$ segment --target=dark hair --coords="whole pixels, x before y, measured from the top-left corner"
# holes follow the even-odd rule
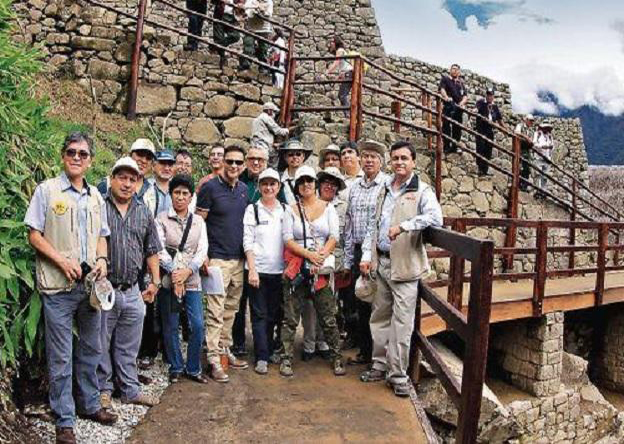
[[[282,30],[278,28],[276,28],[275,27],[274,32],[276,39],[284,36],[284,34]]]
[[[390,148],[390,155],[392,155],[392,152],[403,148],[407,148],[410,152],[412,157],[412,160],[415,160],[416,155],[416,151],[415,148],[410,142],[406,141],[401,141],[394,143]]]
[[[239,145],[234,144],[226,147],[225,146],[224,153],[224,158],[228,153],[233,152],[241,152],[244,158],[246,155],[246,151],[243,147]]]
[[[172,195],[174,190],[180,186],[185,187],[189,190],[191,194],[194,193],[195,188],[194,187],[194,183],[192,177],[188,175],[182,174],[174,176],[171,180],[169,184],[169,194]]]
[[[63,143],[62,153],[64,153],[69,146],[74,143],[86,142],[88,146],[91,157],[95,157],[95,149],[93,141],[87,133],[79,131],[75,131],[67,135]]]
[[[294,185],[294,195],[297,197],[301,196],[300,195],[299,190],[299,186],[303,184],[304,182],[304,177],[310,177],[308,176],[303,176],[296,181]],[[315,180],[316,184],[316,188],[318,188],[318,183],[319,183],[318,179],[316,179],[312,178]]]
[[[175,155],[176,159],[178,156],[188,157],[192,158],[192,157],[191,153],[187,150],[183,148],[178,150],[177,150]]]
[[[335,47],[336,50],[341,48],[345,48],[345,44],[341,37],[340,37],[336,35],[336,36],[333,37],[333,39]]]
[[[461,66],[458,64],[457,63],[453,63],[451,66],[451,70],[453,68],[461,69]]]
[[[341,144],[339,148],[340,148],[340,152],[342,155],[342,151],[345,149],[349,148],[355,150],[358,154],[359,156],[358,146],[357,148],[357,143],[353,141],[346,141]]]

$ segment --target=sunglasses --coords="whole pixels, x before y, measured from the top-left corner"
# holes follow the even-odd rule
[[[305,176],[298,180],[303,183],[311,183],[315,182],[315,179],[311,177]]]
[[[288,157],[301,157],[305,154],[301,151],[289,151],[287,154]]]
[[[238,166],[242,166],[244,163],[244,161],[242,160],[226,159],[225,162],[227,165],[231,166],[235,165]]]
[[[89,158],[90,156],[90,152],[88,151],[81,150],[77,150],[73,148],[68,148],[70,149],[65,150],[65,155],[70,158],[75,158],[77,154],[79,156],[81,160],[85,160]]]

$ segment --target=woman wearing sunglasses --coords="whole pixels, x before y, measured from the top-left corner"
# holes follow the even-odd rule
[[[281,177],[282,187],[286,203],[290,205],[294,204],[296,200],[295,195],[294,179],[298,169],[303,165],[306,159],[310,156],[312,151],[311,148],[305,147],[299,140],[293,139],[287,142],[280,150],[281,160],[279,165],[286,165]]]
[[[318,198],[316,192],[316,174],[310,166],[303,166],[298,169],[294,179],[294,188],[298,199],[296,203],[287,208],[283,226],[283,239],[285,244],[284,299],[284,318],[281,336],[284,348],[280,370],[280,375],[288,377],[293,376],[292,362],[295,333],[300,320],[303,307],[306,299],[311,298],[317,313],[320,325],[330,349],[330,357],[333,363],[334,375],[339,376],[346,374],[339,348],[339,333],[336,321],[336,303],[330,284],[330,279],[334,266],[333,251],[339,238],[339,223],[337,214],[332,204]]]

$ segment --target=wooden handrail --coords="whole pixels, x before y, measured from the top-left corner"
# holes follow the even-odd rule
[[[129,87],[128,101],[127,120],[136,120],[136,111],[139,77],[140,52],[143,39],[143,29],[144,25],[147,0],[140,0],[138,7],[138,13],[136,21],[135,39],[131,62],[131,73]]]

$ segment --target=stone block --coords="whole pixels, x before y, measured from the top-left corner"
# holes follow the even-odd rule
[[[192,120],[185,129],[183,137],[185,141],[198,144],[211,144],[216,143],[221,139],[221,135],[217,127],[211,119],[203,118],[197,118]]]
[[[99,79],[119,79],[120,75],[120,68],[117,64],[94,59],[89,62],[88,67],[88,71],[90,75],[94,78]]]
[[[165,86],[146,83],[140,83],[138,88],[137,97],[137,113],[147,115],[154,115],[165,114],[175,109],[176,102],[177,98],[175,89],[171,86]]]
[[[71,46],[78,49],[85,49],[99,51],[112,51],[115,45],[115,41],[95,37],[79,36],[74,36],[71,40]]]
[[[251,117],[256,118],[262,111],[262,105],[257,103],[249,102],[244,102],[239,105],[236,111],[236,115],[246,117]]]
[[[185,87],[180,90],[180,98],[184,100],[197,102],[205,100],[205,93],[201,88],[197,87]]]
[[[327,146],[331,143],[331,138],[327,135],[323,133],[316,132],[310,131],[304,131],[301,136],[301,142],[307,147],[312,147],[314,154],[318,155],[319,151]]]
[[[259,101],[261,96],[260,88],[250,84],[237,84],[230,86],[230,91],[236,95],[245,99],[253,101]]]
[[[231,117],[234,113],[236,105],[236,100],[232,97],[221,95],[216,95],[211,98],[205,103],[204,112],[208,117],[215,118],[224,118]]]
[[[225,135],[229,137],[236,138],[251,138],[251,128],[253,119],[248,117],[232,117],[224,122],[224,127]]]

